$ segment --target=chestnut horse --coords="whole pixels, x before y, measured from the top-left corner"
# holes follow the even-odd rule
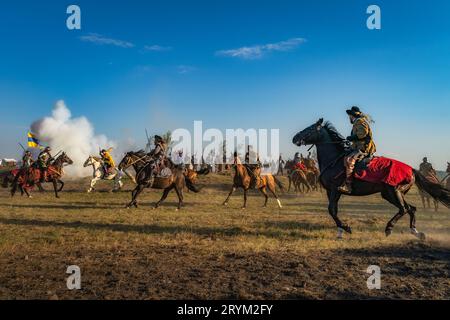
[[[271,192],[276,199],[278,204],[278,208],[282,208],[281,203],[275,191],[277,184],[282,191],[284,187],[281,182],[275,177],[271,174],[264,174],[260,176],[260,182],[256,181],[256,176],[260,175],[262,169],[258,166],[254,167],[254,169],[252,165],[245,165],[241,164],[236,154],[235,156],[235,163],[233,166],[235,172],[234,173],[233,184],[231,190],[226,199],[223,203],[224,206],[228,205],[229,199],[233,193],[237,188],[242,188],[244,191],[244,203],[242,209],[246,209],[247,195],[247,191],[252,188],[257,189],[263,194],[265,198],[264,207],[266,207],[268,200],[267,189]]]

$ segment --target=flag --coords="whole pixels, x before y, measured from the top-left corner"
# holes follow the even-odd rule
[[[27,137],[28,135],[28,147],[31,148],[38,148],[40,147],[40,143],[38,139],[37,139],[33,133],[29,132],[28,131]]]

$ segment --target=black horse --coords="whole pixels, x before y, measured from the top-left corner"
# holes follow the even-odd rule
[[[347,142],[341,134],[328,122],[324,123],[322,118],[319,121],[298,133],[293,137],[293,143],[298,146],[305,145],[315,145],[317,149],[317,155],[321,173],[320,178],[320,182],[326,190],[329,202],[328,209],[329,213],[335,222],[338,228],[339,235],[344,231],[351,233],[351,229],[349,225],[341,221],[338,217],[338,202],[342,194],[338,191],[338,187],[342,184],[345,178],[344,169],[344,157],[348,151]],[[413,169],[413,176],[410,183],[394,187],[384,183],[373,183],[355,179],[353,183],[351,196],[362,196],[380,193],[383,198],[395,206],[399,209],[398,213],[388,222],[385,230],[386,236],[390,235],[395,224],[402,216],[408,213],[410,217],[410,225],[411,233],[424,240],[425,235],[417,230],[415,226],[415,216],[416,208],[405,201],[404,197],[415,182],[419,189],[424,191],[431,195],[435,200],[439,201],[449,208],[450,204],[450,191],[438,184],[429,181],[419,172]]]
[[[135,152],[128,152],[119,164],[118,169],[123,171],[132,166],[136,173],[136,187],[132,192],[132,199],[126,207],[130,208],[133,206],[137,208],[137,196],[146,188],[163,189],[164,191],[160,200],[155,204],[155,208],[158,208],[161,203],[166,199],[170,191],[174,188],[178,198],[179,202],[176,210],[180,209],[183,203],[183,190],[185,186],[191,191],[198,193],[201,188],[196,187],[184,169],[174,165],[173,162],[168,159],[164,160],[165,166],[171,170],[172,174],[167,177],[155,177],[154,173],[156,168],[156,164],[155,160],[142,150]]]

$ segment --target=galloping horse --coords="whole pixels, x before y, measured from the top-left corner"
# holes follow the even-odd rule
[[[234,166],[235,171],[232,188],[226,199],[222,204],[226,206],[230,197],[237,188],[242,188],[244,191],[244,203],[242,209],[246,209],[247,195],[247,191],[251,188],[255,188],[259,190],[263,194],[265,198],[264,207],[267,207],[268,197],[266,190],[267,188],[273,194],[277,201],[279,208],[283,208],[282,207],[281,203],[275,191],[277,184],[283,191],[283,186],[281,182],[275,177],[271,174],[266,174],[262,175],[259,183],[256,182],[256,176],[260,174],[262,168],[258,167],[252,170],[246,166],[241,164],[236,154],[235,155],[235,162]]]
[[[99,180],[110,180],[108,181],[114,180],[113,191],[117,191],[121,189],[123,185],[123,183],[121,180],[123,176],[123,172],[119,170],[114,169],[114,172],[106,176],[104,170],[103,165],[103,161],[98,157],[90,155],[84,163],[83,166],[84,167],[92,166],[93,170],[93,177],[90,184],[90,188],[86,191],[89,193],[93,191],[96,184]]]
[[[22,191],[24,191],[28,197],[31,197],[29,191],[35,184],[42,190],[41,181],[41,173],[40,169],[33,166],[27,170],[20,170],[17,175],[13,183],[11,191],[11,195],[13,197],[18,187]],[[59,198],[58,192],[63,191],[64,183],[61,179],[64,174],[63,167],[66,163],[67,165],[73,164],[73,162],[64,151],[62,154],[54,160],[54,162],[48,166],[47,171],[48,173],[44,181],[45,182],[51,182],[53,185],[55,196],[57,198]],[[58,182],[60,184],[60,188],[58,190],[57,186]]]
[[[131,208],[131,206],[138,207],[137,202],[138,195],[146,188],[163,189],[164,191],[160,200],[155,204],[155,208],[158,208],[161,203],[166,199],[170,191],[174,188],[179,200],[177,210],[179,210],[183,203],[183,189],[186,185],[190,191],[197,193],[201,190],[194,185],[194,184],[186,174],[184,169],[176,166],[170,161],[166,161],[167,167],[171,170],[172,174],[167,177],[154,177],[155,165],[155,161],[142,150],[137,152],[128,152],[119,164],[118,169],[123,171],[132,166],[136,173],[136,180],[137,186],[132,192],[132,200],[125,208]]]
[[[338,188],[343,182],[344,178],[344,157],[346,154],[346,141],[329,122],[323,123],[323,119],[320,120],[295,135],[293,139],[293,143],[298,146],[305,145],[316,145],[319,165],[321,173],[320,180],[324,188],[326,189],[329,202],[328,209],[329,213],[335,222],[338,228],[338,235],[342,236],[342,230],[351,233],[351,228],[348,224],[341,221],[338,217],[338,202],[342,194],[338,192]],[[398,208],[398,212],[387,224],[385,231],[386,236],[390,235],[395,224],[402,216],[408,213],[410,217],[410,227],[411,233],[421,239],[425,238],[424,233],[417,231],[415,224],[415,216],[416,208],[405,201],[404,196],[410,189],[415,182],[419,189],[425,191],[435,199],[441,202],[448,207],[450,206],[450,191],[444,188],[439,184],[433,183],[429,181],[419,172],[413,169],[409,183],[393,186],[382,182],[376,183],[355,179],[353,185],[351,196],[362,196],[380,193],[383,198]]]

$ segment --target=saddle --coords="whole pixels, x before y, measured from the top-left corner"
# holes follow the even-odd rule
[[[354,172],[358,174],[360,174],[364,171],[367,170],[370,163],[374,158],[373,155],[365,157],[361,160],[360,160],[355,163],[355,167]]]

